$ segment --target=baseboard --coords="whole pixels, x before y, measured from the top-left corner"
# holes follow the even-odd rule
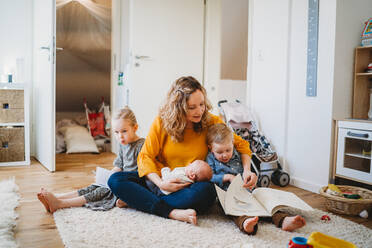
[[[295,177],[291,177],[291,179],[290,184],[299,188],[310,191],[314,193],[319,193],[320,188],[326,185],[322,185],[316,184],[312,182],[307,181],[300,178]]]

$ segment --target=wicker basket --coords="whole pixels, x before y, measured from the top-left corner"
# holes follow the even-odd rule
[[[355,215],[359,215],[361,211],[365,210],[369,211],[372,207],[372,191],[362,188],[353,186],[337,185],[338,188],[342,191],[352,192],[354,194],[359,194],[363,199],[350,199],[338,196],[331,195],[325,192],[329,186],[322,187],[320,190],[320,194],[326,198],[326,208],[330,211],[340,214]]]

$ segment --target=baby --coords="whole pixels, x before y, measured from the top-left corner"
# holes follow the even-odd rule
[[[232,131],[223,123],[219,123],[209,127],[207,135],[207,144],[210,151],[207,157],[207,162],[212,168],[214,173],[211,181],[223,189],[226,190],[235,177],[243,173],[243,168],[240,154],[234,149],[233,140],[234,140]],[[290,216],[286,213],[282,212],[276,212],[271,218],[272,223],[286,231],[292,231],[298,229],[306,224],[305,219],[299,215],[295,216]],[[253,235],[257,232],[258,216],[243,216],[233,216],[234,221],[242,232]]]
[[[197,181],[210,181],[212,177],[213,173],[213,172],[210,166],[205,161],[199,160],[195,160],[195,161],[185,167],[178,167],[174,169],[171,171],[169,167],[165,167],[161,169],[161,173],[163,181],[164,180],[168,180],[172,179],[177,178],[182,180],[182,182],[188,182],[193,183]],[[166,191],[162,190],[161,190],[163,194],[167,195],[171,193]]]

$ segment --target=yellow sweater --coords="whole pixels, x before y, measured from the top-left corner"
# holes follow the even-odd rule
[[[177,167],[186,166],[195,160],[205,160],[208,152],[208,148],[206,142],[206,138],[207,130],[203,130],[200,134],[191,129],[185,129],[184,134],[184,140],[181,142],[176,142],[172,141],[170,136],[166,132],[162,125],[160,117],[157,116],[151,126],[150,130],[145,140],[143,147],[138,156],[138,172],[140,177],[144,176],[151,173],[156,173],[161,177],[161,168],[170,166],[171,170]],[[238,152],[251,156],[252,153],[249,147],[249,143],[238,136],[234,134],[234,146]],[[223,121],[217,116],[210,114],[211,118],[210,119],[209,125],[212,125]]]

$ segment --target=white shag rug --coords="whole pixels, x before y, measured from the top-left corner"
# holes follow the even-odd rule
[[[257,235],[251,236],[241,233],[232,220],[225,216],[216,205],[211,209],[210,214],[198,216],[198,226],[150,215],[133,209],[123,209],[115,208],[107,212],[94,211],[84,208],[72,208],[60,210],[54,213],[54,219],[65,246],[69,248],[118,247],[142,247],[146,248],[157,247],[165,248],[182,247],[224,247],[265,248],[286,247],[291,238],[297,236],[308,237],[312,232],[317,231],[352,242],[360,248],[372,247],[372,230],[360,225],[329,213],[318,210],[311,212],[298,212],[306,218],[307,225],[296,232],[285,232],[270,223],[260,222]],[[326,213],[331,217],[331,222],[323,222],[320,217]]]
[[[16,221],[17,215],[14,209],[18,206],[19,202],[18,187],[13,178],[12,179],[0,181],[0,247],[4,247],[11,248],[18,247],[18,246],[15,240],[13,231],[16,225]]]

